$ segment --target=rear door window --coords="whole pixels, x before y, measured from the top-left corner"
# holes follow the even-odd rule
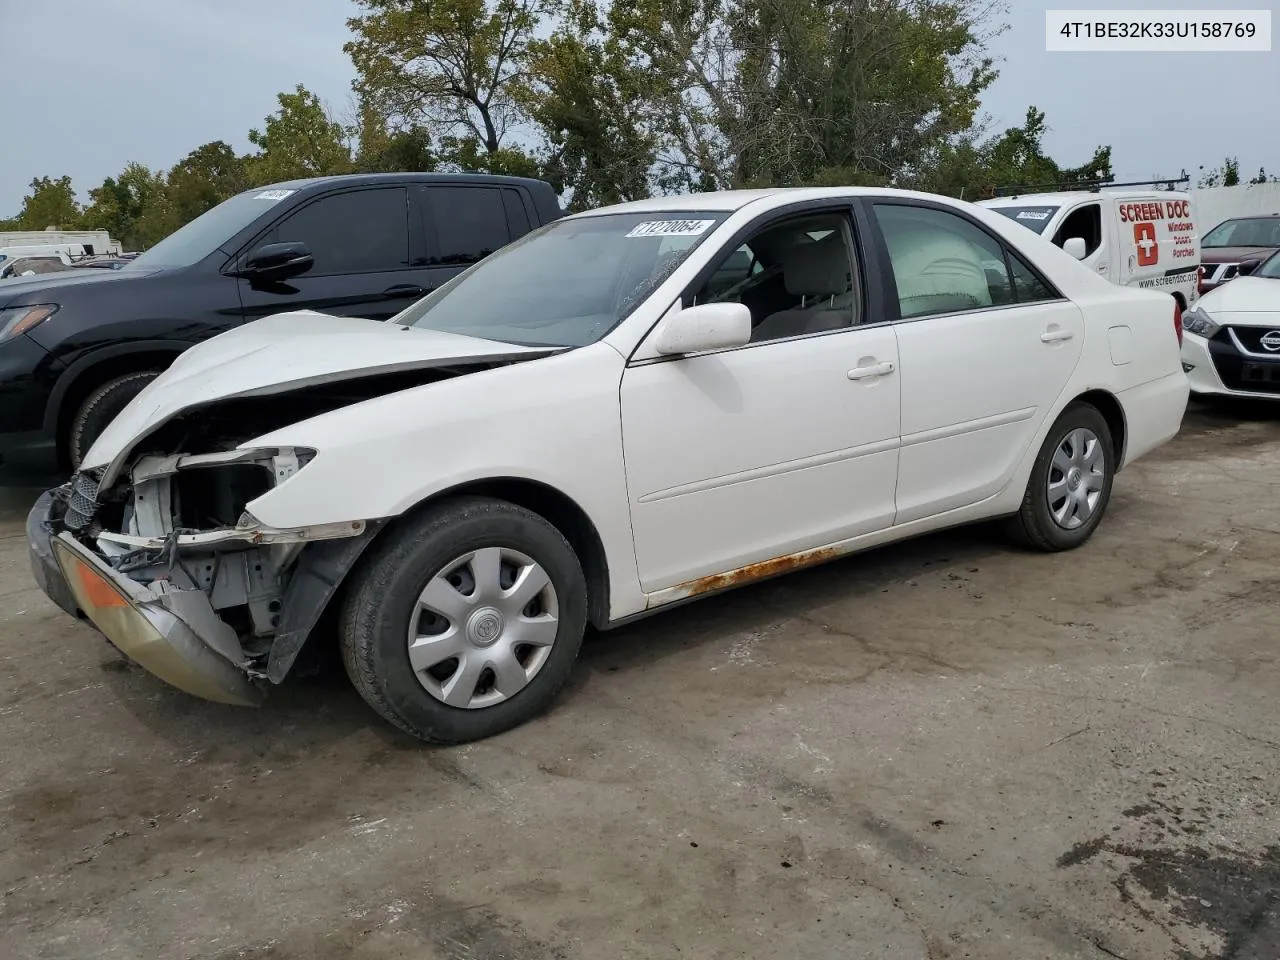
[[[508,208],[500,188],[440,185],[422,188],[420,195],[424,201],[424,224],[429,266],[468,266],[481,260],[512,240],[508,219]]]

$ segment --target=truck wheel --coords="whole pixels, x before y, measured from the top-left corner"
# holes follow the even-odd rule
[[[390,535],[358,570],[342,610],[339,640],[346,671],[360,694],[384,719],[421,740],[438,743],[460,743],[487,738],[525,722],[547,709],[568,677],[581,647],[587,616],[586,582],[578,559],[561,533],[542,517],[505,501],[467,496],[441,503]]]
[[[73,469],[78,470],[83,459],[95,440],[145,386],[161,374],[157,369],[135,372],[116,377],[101,385],[85,399],[76,412],[71,422],[67,444],[67,455]]]

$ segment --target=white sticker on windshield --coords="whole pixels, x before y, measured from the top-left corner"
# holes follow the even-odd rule
[[[698,236],[706,232],[716,222],[713,220],[665,220],[640,223],[629,231],[625,236],[629,238],[642,237],[687,236]]]
[[[265,190],[255,195],[254,199],[276,201],[284,199],[296,191],[288,189]]]
[[[1016,219],[1025,219],[1041,221],[1049,218],[1050,213],[1046,211],[1021,211],[1016,214]]]

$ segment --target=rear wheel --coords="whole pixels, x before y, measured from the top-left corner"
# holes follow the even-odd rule
[[[364,699],[389,722],[426,742],[459,743],[485,738],[519,725],[547,709],[569,676],[582,642],[587,610],[585,578],[573,549],[557,529],[537,514],[503,501],[470,497],[441,503],[392,535],[359,571],[343,609],[340,644],[347,673]]]
[[[1113,438],[1106,420],[1097,409],[1086,403],[1077,402],[1068,406],[1051,428],[1035,461],[1020,511],[1007,522],[1007,531],[1020,543],[1044,551],[1072,550],[1086,542],[1100,523],[1109,502],[1116,462]]]
[[[71,421],[67,442],[67,457],[73,469],[78,470],[85,455],[98,437],[144,387],[161,374],[158,369],[134,372],[115,377],[95,389],[79,406]]]

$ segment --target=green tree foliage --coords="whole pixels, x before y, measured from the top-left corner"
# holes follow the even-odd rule
[[[22,207],[15,221],[17,230],[42,230],[51,226],[63,229],[76,229],[80,224],[81,212],[70,177],[64,176],[54,179],[46,176],[34,178],[30,184],[30,192],[24,199]]]
[[[295,179],[352,172],[354,166],[344,127],[332,117],[318,96],[299,84],[292,93],[277,94],[279,109],[265,119],[263,129],[251,129],[247,139],[261,151],[246,161],[249,183],[254,186]]]
[[[174,215],[182,223],[186,223],[225,200],[249,187],[247,159],[237,155],[229,144],[219,140],[204,144],[190,153],[168,172],[167,188]]]
[[[352,132],[356,138],[357,148],[354,164],[357,172],[368,173],[407,171],[429,172],[437,168],[437,159],[433,151],[430,132],[419,124],[400,130],[391,130],[387,118],[372,104],[365,102],[360,106],[359,119]]]
[[[1239,160],[1235,157],[1227,157],[1221,167],[1202,173],[1197,185],[1200,188],[1227,187],[1240,185],[1240,177]]]
[[[571,194],[570,208],[576,210],[642,198],[651,191],[650,175],[657,158],[657,136],[644,120],[654,94],[647,74],[630,64],[607,32],[593,0],[573,0],[561,24],[549,39],[530,43],[531,81],[523,97],[527,112],[547,138],[550,148],[543,175]]]
[[[91,204],[85,210],[80,222],[88,229],[106,229],[128,249],[144,249],[157,241],[181,224],[167,197],[167,185],[163,174],[138,163],[129,163],[117,177],[105,179],[102,185],[89,191]]]
[[[364,13],[347,21],[354,38],[343,46],[357,68],[356,93],[394,124],[439,130],[448,165],[499,172],[523,166],[522,151],[508,143],[510,133],[525,120],[520,97],[528,78],[529,45],[537,28],[551,11],[554,0],[355,0]]]

